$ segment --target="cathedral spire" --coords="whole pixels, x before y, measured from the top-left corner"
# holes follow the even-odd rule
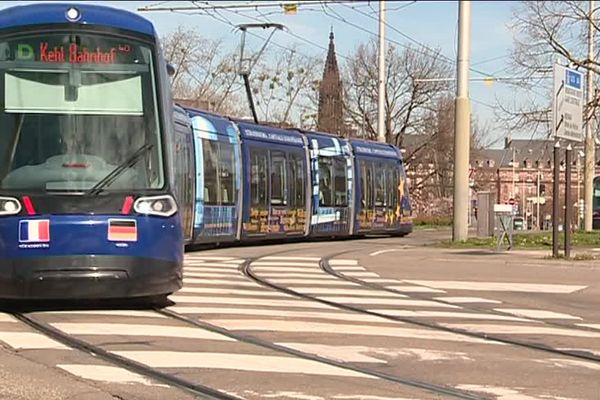
[[[342,87],[335,49],[333,27],[332,25],[329,35],[329,43],[327,55],[323,72],[323,77],[319,89],[319,101],[318,124],[317,128],[321,131],[339,135],[344,134],[343,119],[343,108]]]

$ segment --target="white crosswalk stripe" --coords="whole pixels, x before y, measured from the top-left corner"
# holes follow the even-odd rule
[[[279,345],[343,362],[382,365],[400,357],[412,357],[425,351],[430,357],[443,342],[465,345],[503,346],[496,342],[434,329],[421,328],[398,321],[344,310],[263,287],[242,275],[238,269],[245,259],[197,253],[185,255],[184,288],[169,298],[173,303],[166,309],[194,319],[199,319],[228,330],[246,335],[270,338]],[[579,338],[592,341],[600,338],[600,324],[584,321],[581,317],[553,311],[497,306],[503,302],[493,299],[445,294],[449,290],[569,294],[586,287],[576,285],[497,282],[411,280],[384,278],[362,266],[355,259],[330,259],[330,266],[344,275],[399,291],[405,294],[379,290],[335,277],[321,270],[318,256],[271,256],[252,261],[251,268],[258,276],[273,283],[322,300],[360,307],[371,312],[421,321],[434,321],[447,327],[499,335],[526,335]],[[157,368],[174,368],[181,372],[194,369],[312,375],[341,378],[373,378],[353,371],[278,353],[269,353],[264,349],[250,351],[228,336],[184,324],[150,310],[77,310],[44,312],[53,327],[82,339],[106,342],[114,354]],[[105,382],[157,386],[155,382],[116,367],[98,364],[80,364],[57,356],[55,366],[81,378]],[[68,347],[38,333],[14,330],[15,317],[0,313],[0,330],[0,341],[18,351],[72,351]],[[546,326],[540,320],[571,320],[588,330]],[[393,343],[388,350],[370,346],[380,336]],[[488,312],[470,311],[462,306],[470,304],[496,307]],[[576,368],[557,360],[551,361],[556,368]],[[339,395],[330,398],[349,399],[356,397]],[[178,349],[175,339],[187,345]],[[144,347],[137,342],[153,344]]]

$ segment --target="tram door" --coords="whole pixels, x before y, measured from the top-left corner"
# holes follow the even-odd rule
[[[361,180],[360,201],[360,209],[357,216],[358,219],[359,231],[383,231],[392,230],[399,226],[399,218],[400,214],[399,205],[399,181],[398,166],[394,163],[390,162],[361,159],[359,162]]]

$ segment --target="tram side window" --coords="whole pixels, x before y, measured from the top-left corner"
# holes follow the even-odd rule
[[[399,176],[398,171],[399,171],[397,166],[392,166],[392,171],[391,169],[392,175],[393,186],[391,189],[392,196],[392,200],[391,207],[395,210],[396,208],[399,204],[399,188],[398,190],[399,184]]]
[[[341,158],[333,158],[334,182],[335,206],[340,207],[347,207],[347,180],[346,175],[347,171],[345,159]]]
[[[202,139],[202,143],[204,164],[204,202],[208,205],[219,205],[218,192],[218,158],[219,154],[218,146],[218,142],[206,139]]]
[[[380,207],[385,206],[385,176],[383,164],[379,163],[376,166],[376,170],[377,172],[375,176],[375,206]]]
[[[329,157],[321,157],[321,155],[318,159],[319,187],[319,205],[325,207],[330,207],[334,206],[332,191],[332,159]]]
[[[286,183],[287,179],[286,172],[286,160],[285,153],[278,151],[271,151],[271,204],[276,205],[287,205],[286,192]]]
[[[208,205],[233,205],[235,201],[235,160],[233,144],[220,142],[212,140],[202,139],[204,162],[204,202]]]
[[[235,204],[235,164],[234,145],[230,143],[224,143],[222,142],[218,144],[220,149],[219,160],[219,184],[220,204],[225,205],[231,205]]]
[[[384,169],[385,171],[385,188],[386,204],[388,209],[395,209],[395,204],[394,195],[397,190],[397,185],[393,175],[394,166],[391,164],[386,164]]]
[[[266,150],[252,148],[250,149],[251,185],[250,189],[251,203],[252,206],[266,206],[267,192],[267,161],[268,159]]]
[[[296,189],[295,206],[298,208],[304,208],[306,200],[305,194],[306,180],[306,171],[305,166],[302,155],[294,155],[293,158],[295,160],[296,170],[296,180],[294,184]]]
[[[373,203],[372,188],[373,182],[371,168],[371,163],[362,159],[360,162],[361,174],[362,185],[361,196],[361,202],[364,207],[369,208],[373,208]]]

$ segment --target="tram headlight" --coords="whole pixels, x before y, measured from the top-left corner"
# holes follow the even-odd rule
[[[7,215],[14,215],[19,214],[22,208],[21,204],[16,198],[6,197],[0,197],[0,216]]]
[[[142,197],[137,199],[134,203],[134,211],[140,214],[153,215],[167,217],[174,215],[177,211],[177,206],[175,201],[172,196],[168,195],[160,195],[162,196]]]

